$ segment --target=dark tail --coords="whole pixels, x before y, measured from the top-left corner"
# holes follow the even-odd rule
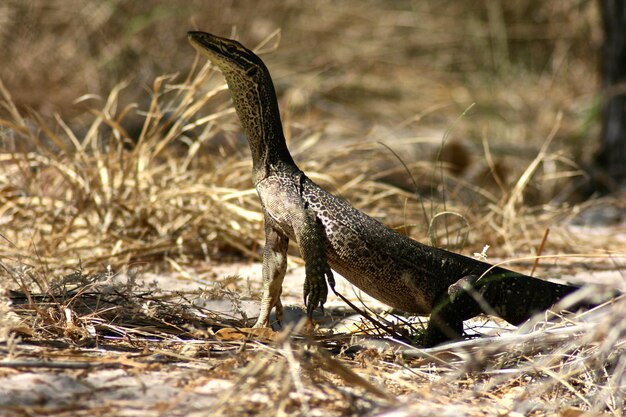
[[[447,293],[443,295],[432,310],[429,325],[424,336],[424,344],[429,347],[461,336],[464,321],[482,313],[497,316],[514,325],[519,325],[536,314],[548,310],[564,298],[580,289],[582,287],[558,284],[521,274],[501,268],[493,268],[484,277],[468,276],[458,281],[449,288]],[[580,308],[593,308],[611,297],[601,296],[604,301],[588,300],[580,300],[571,306],[567,306],[568,310],[574,311]]]
[[[512,324],[518,325],[527,320],[535,314],[549,309],[565,297],[580,289],[581,287],[559,284],[505,270],[496,269],[485,278],[485,283],[481,285],[480,279],[477,283],[476,287],[478,299],[474,301],[481,304],[481,310],[486,313],[495,314]],[[490,307],[494,312],[483,311]],[[571,307],[576,309],[583,306],[577,305]],[[483,307],[480,297],[482,300],[487,305]]]

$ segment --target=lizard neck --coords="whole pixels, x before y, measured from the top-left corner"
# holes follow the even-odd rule
[[[272,171],[281,170],[292,170],[297,168],[288,150],[283,131],[276,94],[268,70],[260,82],[251,82],[232,73],[226,77],[236,111],[248,140],[252,155],[253,165],[253,181],[257,183],[268,176]]]

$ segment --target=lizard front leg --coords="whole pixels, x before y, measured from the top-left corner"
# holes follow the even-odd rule
[[[287,252],[289,239],[284,235],[278,231],[271,225],[272,221],[266,213],[265,218],[265,230],[266,240],[263,255],[263,292],[259,316],[254,326],[255,328],[269,326],[269,317],[273,308],[276,308],[276,318],[279,323],[282,318],[283,310],[280,298],[282,291],[282,286],[286,271],[287,263]]]
[[[307,308],[307,314],[310,319],[314,311],[319,305],[322,309],[328,294],[327,280],[332,289],[335,284],[333,275],[326,258],[326,236],[322,226],[318,221],[315,212],[308,208],[304,208],[294,219],[292,223],[294,232],[299,248],[302,257],[305,263],[305,279],[303,291],[304,295],[304,301]]]

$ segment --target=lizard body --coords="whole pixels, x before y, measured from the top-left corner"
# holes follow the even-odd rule
[[[366,293],[391,306],[407,312],[431,316],[423,344],[432,345],[461,336],[463,321],[482,313],[495,314],[515,325],[527,320],[532,314],[549,308],[560,299],[578,288],[537,279],[442,249],[422,244],[389,228],[318,186],[297,167],[286,146],[275,92],[269,72],[259,57],[236,41],[201,32],[189,32],[188,37],[192,45],[222,71],[231,92],[235,108],[250,144],[253,162],[253,179],[264,210],[266,241],[263,256],[263,292],[260,314],[255,327],[268,326],[270,313],[275,307],[278,320],[283,315],[280,297],[285,274],[288,241],[295,240],[305,263],[304,297],[309,318],[316,307],[324,305],[328,292],[327,282],[334,289],[333,269]]]

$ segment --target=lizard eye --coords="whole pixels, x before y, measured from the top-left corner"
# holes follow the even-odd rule
[[[237,51],[237,50],[236,46],[229,44],[225,46],[225,48],[228,53],[233,54]]]
[[[246,71],[246,74],[251,77],[254,77],[258,72],[258,68],[254,66],[250,68]]]

